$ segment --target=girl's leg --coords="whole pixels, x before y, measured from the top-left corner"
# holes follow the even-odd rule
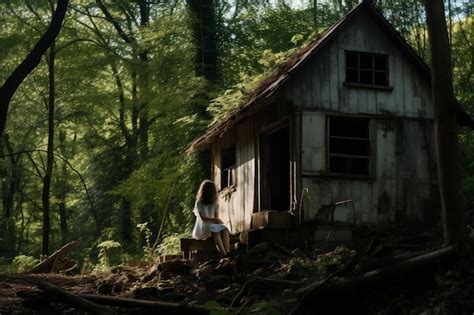
[[[222,257],[226,256],[226,251],[222,241],[221,234],[220,233],[216,233],[212,232],[212,237],[213,235],[214,242],[217,248]]]
[[[230,238],[229,231],[226,229],[220,232],[222,236],[223,243],[226,253],[230,253]]]

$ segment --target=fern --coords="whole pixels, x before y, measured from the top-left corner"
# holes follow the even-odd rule
[[[96,270],[102,271],[107,270],[110,268],[110,250],[114,249],[115,248],[121,248],[121,244],[118,242],[111,240],[107,240],[103,242],[102,242],[96,246],[101,249],[100,250],[98,256],[99,263],[97,267],[96,266]]]

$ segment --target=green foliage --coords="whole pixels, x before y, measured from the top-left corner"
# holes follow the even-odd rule
[[[18,255],[20,256],[17,256],[13,259],[12,264],[17,272],[24,272],[29,270],[36,265],[39,261],[38,259],[31,256],[22,255]]]
[[[274,300],[271,300],[267,301],[262,301],[258,302],[252,306],[251,311],[253,313],[255,313],[265,315],[280,315],[281,313],[279,310],[279,305],[278,301]]]
[[[119,256],[120,252],[118,250],[114,251],[114,249],[121,249],[121,243],[112,240],[108,240],[100,243],[96,246],[100,249],[99,251],[98,258],[99,262],[95,269],[98,271],[104,271],[108,270],[111,266],[111,262],[114,263],[118,263],[117,258],[121,257]]]
[[[143,259],[149,261],[154,261],[154,256],[152,240],[151,241],[152,234],[151,230],[148,227],[148,222],[143,222],[145,223],[137,224],[137,227],[142,235],[144,236],[145,240],[145,244],[143,247]]]
[[[204,307],[208,310],[209,310],[211,315],[223,315],[228,314],[230,313],[216,301],[212,300],[210,301],[206,301],[206,304],[205,302]]]
[[[316,259],[316,263],[320,271],[325,273],[334,271],[338,269],[344,265],[349,259],[355,255],[355,251],[350,250],[343,246],[338,246],[334,251],[324,254],[318,255]]]
[[[192,210],[199,182],[209,177],[208,158],[204,153],[185,154],[188,144],[212,123],[220,120],[244,102],[259,83],[273,73],[286,58],[348,11],[357,1],[317,1],[317,8],[313,7],[315,2],[263,1],[218,2],[217,11],[217,28],[221,82],[212,84],[195,75],[193,33],[185,2],[150,1],[150,23],[140,27],[139,4],[135,1],[103,1],[128,35],[135,37],[132,44],[126,42],[103,15],[94,0],[71,2],[64,26],[56,42],[56,74],[55,152],[65,158],[70,166],[56,157],[51,195],[51,248],[57,248],[73,238],[80,244],[75,259],[84,261],[83,270],[88,271],[96,265],[103,269],[126,258],[142,255],[147,259],[153,259],[150,248],[163,220],[165,238],[158,250],[165,255],[179,251],[179,237],[189,234],[195,219]],[[4,264],[21,255],[39,256],[42,223],[41,192],[45,153],[32,152],[9,158],[0,158],[1,195],[0,248]],[[49,97],[47,64],[44,59],[20,87],[11,103],[6,136],[1,140],[0,155],[38,148],[43,149],[47,140],[46,111],[45,103]],[[2,1],[0,5],[0,85],[23,59],[43,33],[52,12],[47,1],[33,2],[28,6],[22,1]],[[472,4],[465,2],[452,2],[452,38],[455,87],[458,100],[469,113],[474,114],[473,49]],[[426,56],[427,42],[424,26],[422,4],[418,1],[379,1],[377,5],[421,56]],[[465,190],[469,199],[474,195],[474,148],[472,133],[465,131],[460,136],[466,173]],[[302,261],[294,260],[294,268],[311,268]],[[330,266],[333,258],[320,257],[322,266]],[[12,201],[9,219],[6,209],[10,196]],[[82,175],[83,183],[70,165]]]
[[[253,73],[249,74],[243,74],[241,78],[241,82],[235,85],[230,89],[224,91],[222,95],[214,99],[209,106],[209,110],[212,114],[214,118],[212,123],[222,120],[230,111],[242,105],[248,99],[248,95],[265,79],[278,69],[278,66],[294,53],[296,49],[294,48],[287,51],[278,53],[274,53],[270,50],[264,50],[259,61],[260,65],[263,69],[262,73],[257,74]]]
[[[172,255],[179,254],[180,252],[180,239],[184,237],[189,237],[189,233],[174,233],[168,235],[164,237],[162,241],[157,247],[157,252],[161,255]]]

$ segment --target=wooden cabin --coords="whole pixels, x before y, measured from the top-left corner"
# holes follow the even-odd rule
[[[191,150],[212,150],[212,178],[219,190],[220,216],[229,221],[232,232],[244,232],[260,227],[254,220],[262,221],[262,215],[267,209],[289,214],[299,223],[313,220],[326,209],[333,209],[333,220],[358,224],[381,223],[433,222],[440,212],[440,207],[433,125],[434,114],[430,88],[430,69],[375,7],[370,1],[363,1],[322,35],[283,64],[251,94],[248,100],[192,143]],[[458,119],[461,126],[474,126],[469,116],[459,106]],[[278,216],[264,218],[279,223]]]

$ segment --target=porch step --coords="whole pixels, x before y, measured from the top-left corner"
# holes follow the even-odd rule
[[[352,241],[352,228],[345,226],[316,226],[307,224],[303,224],[296,227],[284,228],[261,228],[249,230],[246,234],[246,239],[249,249],[259,243],[267,241],[277,243],[288,248],[306,248],[307,246],[311,246],[321,248],[331,248],[341,244],[351,245]]]
[[[205,240],[197,240],[193,238],[180,238],[180,247],[183,254],[183,259],[195,259],[193,253],[200,252],[213,253],[217,253],[214,243],[213,239],[209,238]]]
[[[184,259],[204,260],[209,259],[218,258],[219,256],[212,237],[204,240],[197,240],[193,238],[180,238],[180,247],[183,254]],[[231,236],[230,241],[232,247],[239,241],[237,237]]]
[[[252,214],[251,222],[252,229],[265,228],[288,228],[293,227],[296,221],[295,215],[287,211],[264,210],[256,213]]]

